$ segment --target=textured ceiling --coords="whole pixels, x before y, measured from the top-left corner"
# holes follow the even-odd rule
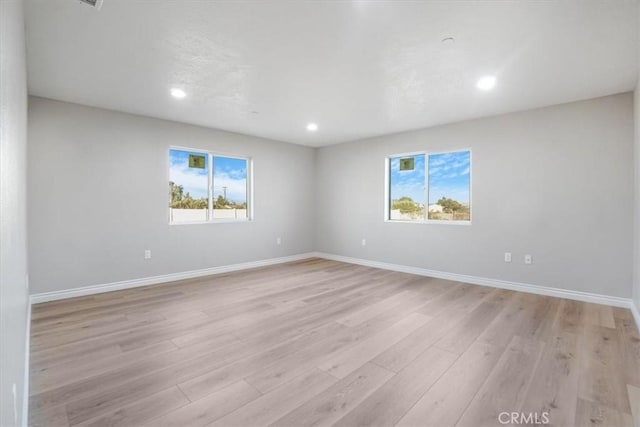
[[[634,87],[637,74],[637,1],[326,1],[299,1],[105,0],[100,12],[75,0],[27,0],[27,44],[30,94],[313,146],[320,146],[417,128],[628,91]],[[497,85],[491,92],[481,92],[474,87],[478,78],[489,73],[497,76]],[[188,97],[178,101],[169,95],[170,87],[183,87]],[[316,122],[320,129],[314,134],[305,130],[307,122]],[[440,42],[447,37],[455,37],[454,44]]]

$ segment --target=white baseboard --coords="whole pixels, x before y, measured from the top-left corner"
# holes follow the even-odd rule
[[[295,255],[236,264],[189,271],[122,281],[52,292],[33,294],[30,298],[31,304],[40,303],[107,292],[151,285],[206,276],[249,269],[289,262],[296,261],[313,257],[315,253],[304,253]]]
[[[27,316],[25,350],[25,357],[23,387],[22,417],[21,424],[24,427],[28,427],[29,403],[29,398],[30,364],[30,340],[31,318],[32,309],[31,304],[28,304],[27,311]]]
[[[635,322],[639,331],[640,331],[640,310],[632,300],[630,309],[632,313],[635,320]]]
[[[388,270],[461,282],[512,290],[529,293],[564,298],[586,302],[609,305],[619,307],[629,308],[633,311],[635,307],[631,299],[577,291],[507,281],[459,274],[402,265],[381,262],[343,256],[319,252],[315,252],[316,257]],[[640,323],[637,308],[634,314],[640,330]]]
[[[523,292],[619,307],[629,308],[632,312],[639,330],[640,330],[640,313],[631,299],[543,286],[528,284],[432,270],[422,268],[362,259],[320,252],[311,252],[296,255],[197,270],[129,280],[66,290],[31,295],[30,299],[32,304],[138,287],[206,276],[290,262],[315,257],[389,270],[479,285],[512,290]]]

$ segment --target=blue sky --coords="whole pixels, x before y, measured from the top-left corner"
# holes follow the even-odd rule
[[[208,177],[209,165],[207,153],[191,152],[171,149],[169,154],[170,166],[170,180],[179,185],[183,186],[185,195],[188,191],[193,198],[208,197]],[[246,160],[215,156],[213,161],[214,171],[214,198],[224,193],[223,187],[227,187],[227,198],[237,203],[246,203],[246,188],[247,164]],[[205,169],[190,168],[188,160],[190,154],[205,156]]]
[[[469,203],[470,173],[470,151],[433,154],[428,156],[429,176],[429,204],[434,204],[442,197],[452,198],[462,203]],[[390,168],[391,182],[390,195],[392,200],[405,196],[411,197],[415,202],[425,204],[425,154],[420,155],[396,157],[390,159]],[[414,171],[399,171],[399,160],[406,157],[414,157]]]
[[[425,155],[406,156],[391,158],[390,163],[391,183],[390,192],[391,200],[395,200],[406,196],[411,198],[416,202],[423,204],[425,203]],[[414,169],[410,171],[399,171],[400,158],[414,157]]]
[[[453,199],[461,203],[469,204],[470,200],[469,196],[470,182],[470,151],[457,152],[429,155],[429,204],[435,203],[442,197]]]
[[[177,185],[182,185],[184,189],[184,194],[189,193],[194,198],[208,197],[208,157],[205,153],[191,152],[171,149],[169,157],[170,161],[170,181],[172,181]],[[197,155],[205,155],[205,169],[195,168],[189,168],[189,164],[188,160],[190,154]]]
[[[224,193],[224,186],[226,189],[227,199],[236,203],[246,203],[247,175],[247,161],[243,159],[238,159],[223,157],[219,157],[215,156],[213,160],[213,167],[214,174],[213,181],[213,195],[215,199]]]

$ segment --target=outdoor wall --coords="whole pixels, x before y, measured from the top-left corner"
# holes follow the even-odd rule
[[[633,237],[633,99],[631,93],[386,136],[320,148],[317,157],[316,201],[318,208],[316,246],[318,251],[357,258],[460,274],[629,298],[631,294]],[[398,223],[384,222],[385,156],[422,150],[441,151],[472,149],[472,225]],[[504,254],[507,250],[514,255],[511,263],[504,263]],[[524,254],[533,255],[533,265],[524,265]]]
[[[314,249],[314,200],[315,150],[311,148],[183,124],[44,99],[31,97],[29,109],[29,193],[30,261],[32,294],[234,264],[309,252]],[[168,151],[170,144],[252,157],[254,166],[254,221],[234,223],[168,225]],[[152,250],[152,259],[144,260],[144,249]],[[276,245],[276,237],[281,237],[282,245]]]
[[[21,0],[1,0],[0,5],[0,235],[0,337],[1,342],[0,357],[0,426],[27,425],[24,418],[23,397],[28,386],[25,382],[25,369],[28,304],[27,253],[27,215],[26,211],[27,105],[23,4]]]

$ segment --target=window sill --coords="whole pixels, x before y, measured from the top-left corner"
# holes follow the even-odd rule
[[[459,221],[437,220],[423,220],[419,221],[403,220],[393,220],[385,219],[384,222],[387,223],[415,224],[430,225],[428,224],[439,225],[446,225],[467,226],[471,226],[473,222],[469,221]]]
[[[204,221],[200,221],[178,222],[169,222],[168,225],[173,226],[193,225],[214,224],[242,223],[248,223],[252,222],[252,219],[218,219],[220,220]]]

